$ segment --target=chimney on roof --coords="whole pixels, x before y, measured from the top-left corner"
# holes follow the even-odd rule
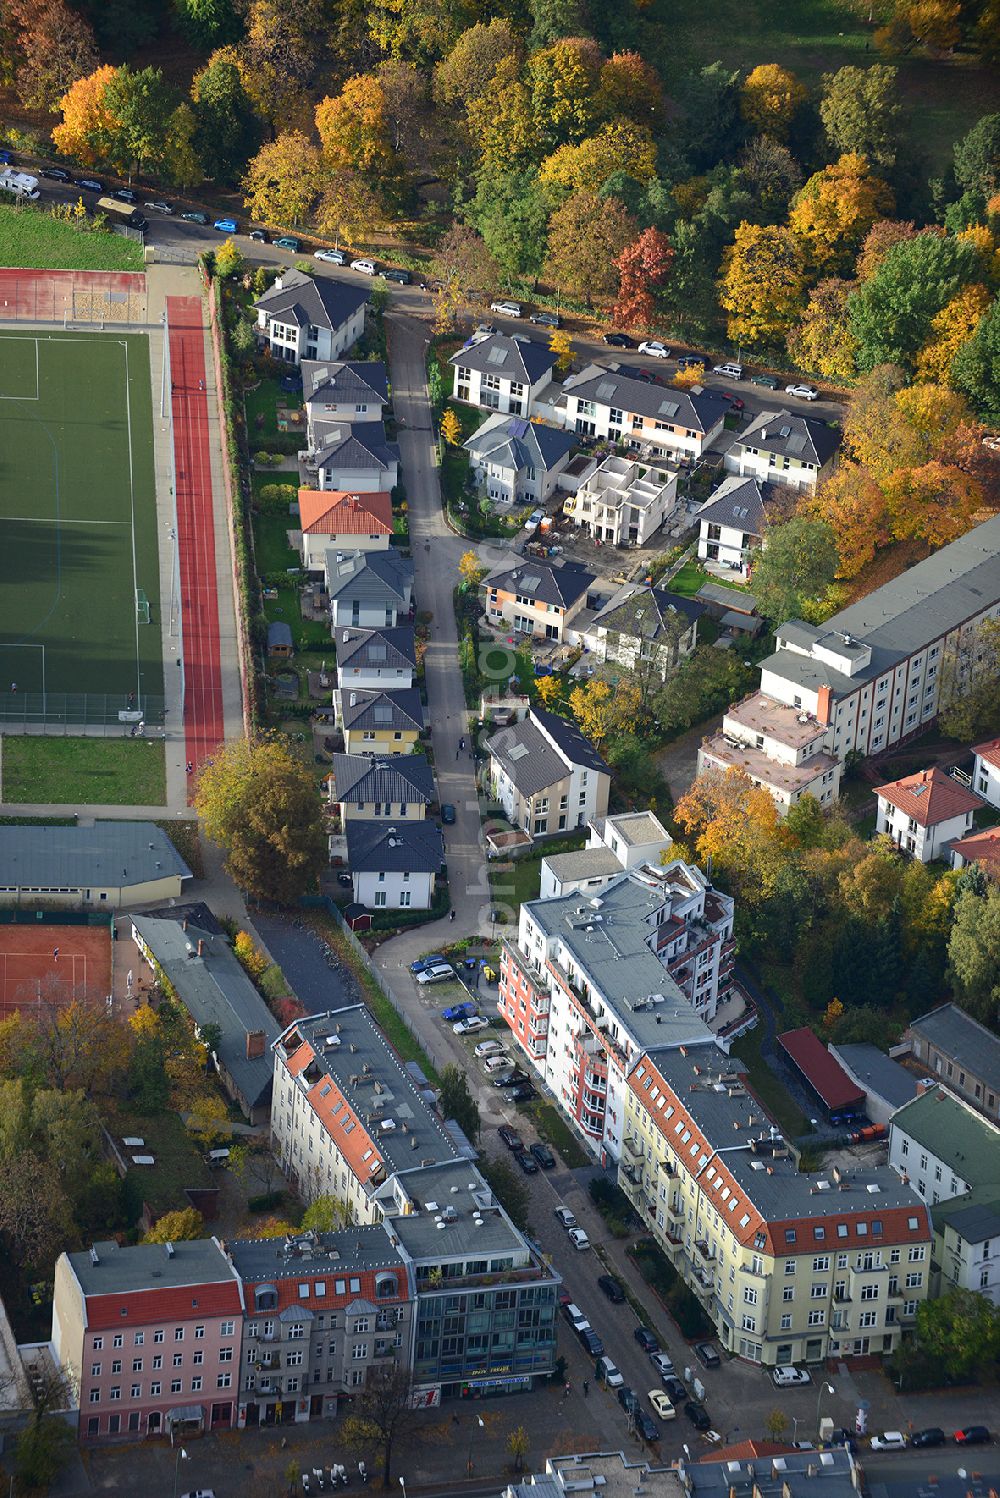
[[[258,1059],[264,1056],[266,1048],[266,1036],[263,1030],[247,1031],[246,1038],[246,1057],[247,1061]]]
[[[173,1242],[168,1241],[164,1244],[166,1256],[171,1260],[175,1255],[175,1248]]]
[[[182,930],[185,931],[188,929],[188,920],[186,915],[182,921]]]
[[[831,719],[831,709],[832,691],[829,686],[819,686],[817,693],[817,710],[816,715],[819,723],[825,726],[829,724]]]
[[[199,958],[203,958],[204,950],[204,940],[199,938],[197,945],[197,955]]]

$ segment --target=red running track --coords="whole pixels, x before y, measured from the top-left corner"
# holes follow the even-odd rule
[[[210,461],[202,302],[197,297],[167,297],[174,443],[181,611],[185,687],[184,724],[189,785],[203,762],[223,743],[224,731],[213,499]]]

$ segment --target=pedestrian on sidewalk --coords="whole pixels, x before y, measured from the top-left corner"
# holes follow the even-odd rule
[[[583,1384],[583,1392],[585,1399],[589,1393],[589,1381],[584,1379]]]

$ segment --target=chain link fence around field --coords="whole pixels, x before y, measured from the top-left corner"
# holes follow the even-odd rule
[[[0,692],[0,733],[13,734],[43,733],[49,735],[70,735],[81,730],[107,737],[137,735],[151,728],[161,728],[165,720],[165,699],[162,695],[143,697],[140,701],[130,694],[75,693],[18,691]]]
[[[21,322],[90,327],[142,326],[146,324],[148,306],[146,276],[140,272],[64,271],[36,271],[0,268],[0,322]]]

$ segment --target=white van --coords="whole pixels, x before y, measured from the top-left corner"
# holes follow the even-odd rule
[[[740,363],[734,362],[727,362],[713,367],[713,373],[717,373],[737,381],[743,380],[743,367]]]
[[[228,1165],[230,1157],[230,1151],[227,1147],[209,1151],[205,1157],[206,1164],[211,1168],[220,1168]]]
[[[490,1055],[484,1062],[484,1070],[487,1075],[492,1075],[510,1066],[510,1060],[506,1053]]]
[[[571,1302],[564,1307],[564,1314],[576,1333],[591,1326],[589,1321],[579,1306]]]

